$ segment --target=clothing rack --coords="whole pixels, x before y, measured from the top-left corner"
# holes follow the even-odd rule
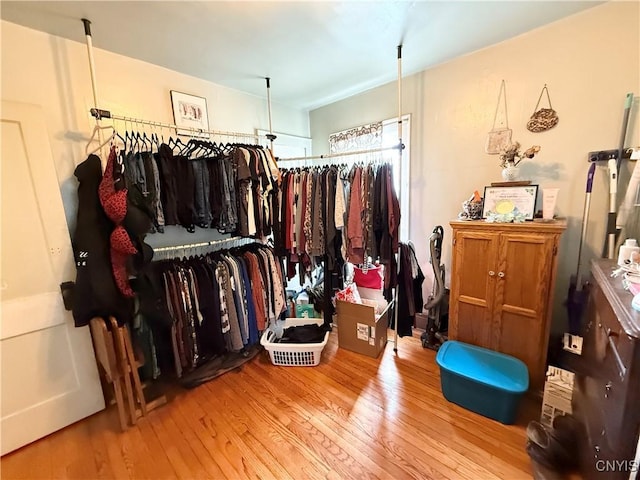
[[[284,162],[295,161],[301,161],[323,159],[327,159],[361,155],[365,154],[376,153],[393,150],[400,150],[405,148],[401,143],[390,147],[382,147],[370,149],[349,152],[330,154],[324,154],[312,156],[296,157],[289,157],[281,159],[278,159],[278,163]]]
[[[398,87],[397,91],[398,95],[398,100],[397,104],[398,108],[397,132],[400,146],[398,159],[400,167],[400,171],[402,171],[402,164],[404,148],[404,145],[402,141],[402,126],[403,122],[402,117],[402,44],[397,46],[397,65],[398,71],[397,76],[398,80],[397,83]],[[398,340],[398,286],[397,284],[394,293],[394,349],[394,354],[398,352],[397,344]],[[399,241],[397,256],[397,272],[398,274],[401,266],[401,246]],[[402,197],[401,193],[402,187],[402,182],[399,182],[399,190],[397,193],[399,201]]]
[[[81,19],[83,24],[87,48],[94,106],[90,110],[91,115],[96,119],[96,126],[98,126],[101,119],[106,118],[159,127],[164,128],[187,130],[195,134],[205,134],[215,136],[237,137],[244,138],[251,138],[257,141],[261,138],[265,138],[269,140],[273,152],[273,142],[276,138],[272,131],[271,114],[270,78],[266,77],[268,109],[269,129],[270,133],[265,136],[253,133],[232,132],[200,129],[189,127],[184,127],[162,122],[158,122],[141,119],[137,119],[113,114],[109,111],[98,108],[98,102],[97,83],[93,53],[92,37],[91,30],[91,21],[85,18]],[[97,132],[99,145],[103,145],[102,133],[99,129]]]
[[[212,136],[221,136],[234,137],[251,138],[255,140],[262,138],[266,138],[269,136],[263,136],[256,133],[248,133],[224,131],[199,129],[191,127],[178,126],[174,124],[167,123],[117,115],[110,112],[111,111],[95,108],[91,108],[90,113],[96,120],[107,119],[118,120],[135,124],[139,124],[153,126],[161,128],[187,130],[195,134],[206,134]]]
[[[300,157],[290,157],[277,159],[278,164],[285,162],[339,158],[394,150],[398,150],[398,161],[401,168],[405,146],[402,139],[402,44],[397,46],[397,77],[398,119],[397,123],[398,143],[390,147],[383,147],[349,152]],[[397,346],[398,338],[398,310],[397,306],[398,298],[398,288],[396,284],[393,300],[389,303],[394,303],[394,314],[395,318],[394,323],[394,351],[397,355],[398,350]],[[325,304],[330,304],[331,287],[330,276],[325,273],[324,288]],[[397,257],[397,269],[400,269],[400,244],[396,253]],[[397,194],[399,199],[401,199],[401,183]],[[269,88],[269,83],[267,80],[267,88]],[[325,312],[325,322],[327,321]]]

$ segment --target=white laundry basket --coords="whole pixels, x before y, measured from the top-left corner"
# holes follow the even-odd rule
[[[328,342],[329,334],[328,330],[325,334],[323,342],[319,343],[296,344],[292,343],[275,343],[276,337],[272,330],[266,329],[263,334],[260,343],[269,353],[272,363],[279,366],[315,366],[319,364],[322,351]],[[284,323],[284,328],[296,326],[308,325],[314,323],[321,326],[325,321],[321,318],[287,318]]]

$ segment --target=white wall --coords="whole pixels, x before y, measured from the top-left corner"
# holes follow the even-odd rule
[[[416,245],[423,269],[429,272],[427,242],[434,225],[445,225],[445,245],[443,256],[448,270],[451,256],[451,230],[447,223],[457,216],[462,202],[477,189],[482,194],[484,186],[500,179],[498,157],[484,154],[486,135],[491,128],[500,82],[504,78],[507,86],[509,121],[514,137],[526,148],[535,144],[543,147],[537,157],[521,164],[521,176],[543,187],[560,187],[557,214],[568,217],[569,227],[562,239],[554,309],[556,331],[564,328],[564,302],[570,274],[575,273],[585,190],[588,151],[618,148],[625,96],[632,91],[635,95],[627,145],[640,146],[640,126],[638,98],[640,91],[640,4],[636,2],[609,2],[477,52],[403,79],[403,112],[412,114],[410,206],[403,205],[403,215],[409,215],[410,238]],[[397,112],[396,82],[313,111],[310,115],[314,154],[325,153],[329,133],[395,116]],[[608,187],[605,167],[599,167],[596,177],[589,226],[587,258],[600,255],[605,235]],[[558,126],[549,131],[535,134],[527,131],[525,126],[545,82],[549,87],[552,103],[560,118]],[[439,48],[435,45],[423,45],[418,48]]]
[[[93,103],[86,45],[3,21],[0,24],[2,80],[1,99],[41,105],[46,114],[58,179],[62,189],[67,220],[72,227],[75,221],[76,183],[73,174],[76,165],[86,159],[85,146],[95,122],[88,112]],[[211,129],[252,133],[257,129],[268,129],[267,99],[250,95],[148,63],[94,48],[94,54],[100,107],[111,110],[118,114],[170,123],[174,123],[170,100],[170,89],[206,97]],[[309,125],[307,112],[272,103],[274,129],[288,134],[309,137]],[[132,36],[136,41],[144,41],[143,26],[139,38]]]

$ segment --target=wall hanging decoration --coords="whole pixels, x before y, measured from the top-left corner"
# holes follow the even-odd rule
[[[174,118],[174,122],[177,127],[184,127],[184,129],[176,128],[176,134],[181,135],[201,136],[191,129],[203,130],[202,136],[208,136],[207,130],[209,130],[208,114],[206,100],[205,98],[170,90]]]
[[[552,107],[548,90],[546,83],[541,92],[535,108],[534,107],[534,112],[527,123],[526,128],[530,131],[536,133],[548,130],[556,126],[559,120],[557,113]],[[542,97],[545,92],[546,92],[549,108],[539,108]]]
[[[505,81],[502,80],[495,112],[492,129],[488,134],[488,135],[485,147],[485,153],[494,155],[499,153],[509,145],[510,145],[512,132],[508,125],[506,90]],[[502,98],[504,105],[504,118],[498,122],[498,127],[495,126],[498,119],[498,115]]]

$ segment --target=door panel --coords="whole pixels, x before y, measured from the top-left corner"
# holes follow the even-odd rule
[[[484,302],[490,297],[489,293],[493,288],[489,271],[495,271],[495,250],[497,242],[497,236],[492,234],[472,233],[462,232],[457,235],[456,254],[459,260],[458,264],[463,266],[457,277],[458,295],[478,299]]]
[[[1,453],[4,454],[104,408],[104,403],[88,327],[75,329],[70,312],[64,311],[58,284],[74,277],[73,255],[43,113],[39,107],[2,101],[1,157],[2,161],[1,189],[2,255],[2,287],[0,343],[1,353]]]
[[[503,312],[501,324],[499,344],[497,350],[501,352],[515,357],[523,361],[527,366],[530,373],[535,372],[539,370],[541,337],[543,331],[539,326],[540,319],[504,312]]]
[[[548,294],[549,278],[551,270],[550,262],[553,258],[552,252],[554,239],[540,235],[519,235],[506,233],[501,235],[501,260],[499,268],[505,275],[498,278],[502,286],[502,308],[517,307],[529,312],[529,316],[539,316],[546,307],[546,298]]]
[[[457,333],[455,340],[479,346],[486,347],[486,339],[490,338],[490,323],[484,320],[488,313],[488,309],[464,302],[460,302],[458,306],[458,312],[459,318],[463,320],[458,323]]]
[[[548,303],[550,275],[554,241],[551,237],[533,234],[516,234],[502,233],[500,241],[500,256],[499,271],[493,327],[493,344],[496,350],[517,357],[526,364],[532,377],[531,384],[538,386],[542,380],[540,377],[546,357],[546,351],[541,352],[541,345],[545,344],[542,337],[545,331],[543,323],[546,316],[546,310]]]
[[[498,236],[494,234],[481,232],[455,232],[454,260],[451,297],[450,316],[452,338],[477,345],[485,345],[490,333],[489,329],[490,313],[494,296],[495,280],[495,268],[498,240]]]

